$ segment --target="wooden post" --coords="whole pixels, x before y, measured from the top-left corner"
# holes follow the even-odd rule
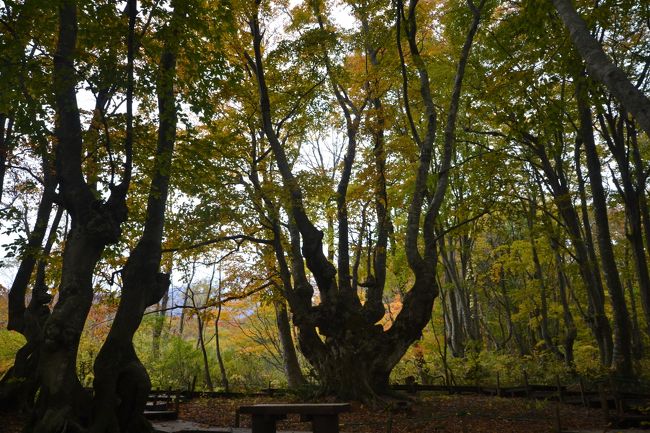
[[[562,428],[560,414],[560,403],[556,401],[555,408],[555,432],[558,433],[562,433]]]
[[[392,433],[393,414],[392,411],[389,411],[389,417],[388,417],[386,429],[386,433]]]
[[[605,423],[608,424],[609,422],[609,413],[608,400],[602,383],[598,383],[598,388],[599,398],[600,396],[601,407],[603,411],[603,415]]]
[[[585,392],[585,385],[582,376],[579,376],[579,385],[581,397],[582,402],[584,407],[588,407],[589,406],[587,400],[587,398]]]
[[[613,377],[609,378],[610,387],[614,400],[616,412],[620,419],[624,415],[623,404],[623,400],[619,391],[619,389]]]
[[[558,396],[558,400],[559,402],[563,402],[564,401],[563,396],[563,392],[561,383],[559,375],[556,375],[556,384]]]
[[[502,392],[501,394],[500,377],[499,372],[497,372],[496,375],[496,390],[497,396],[501,397]]]
[[[524,382],[525,394],[527,398],[530,398],[530,390],[527,372],[526,370],[523,370],[523,378]]]

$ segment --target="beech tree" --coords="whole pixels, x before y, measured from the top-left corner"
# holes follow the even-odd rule
[[[396,31],[398,47],[402,44],[401,32],[405,31],[411,57],[420,79],[420,96],[426,108],[424,115],[425,134],[422,138],[414,122],[410,118],[411,131],[419,152],[414,188],[409,206],[405,245],[408,263],[415,277],[412,288],[404,297],[402,310],[387,331],[375,323],[385,314],[381,300],[384,287],[368,282],[367,296],[363,304],[349,277],[349,248],[345,197],[354,155],[354,121],[351,115],[359,110],[345,95],[345,90],[333,80],[333,89],[346,118],[349,142],[343,170],[337,191],[339,240],[338,245],[338,270],[323,253],[323,236],[306,213],[303,192],[292,171],[285,148],[278,135],[273,113],[269,88],[266,81],[259,13],[262,4],[258,1],[248,17],[254,53],[248,57],[258,85],[261,123],[264,135],[271,148],[285,188],[289,197],[287,205],[291,238],[291,272],[294,283],[293,290],[285,293],[299,331],[299,342],[302,352],[317,371],[324,390],[342,397],[366,399],[387,392],[389,373],[413,342],[418,339],[431,316],[431,310],[438,291],[435,275],[437,257],[434,226],[447,186],[448,172],[454,147],[454,132],[463,76],[473,39],[478,28],[482,5],[468,4],[472,12],[472,21],[461,52],[444,135],[444,144],[435,188],[428,192],[427,183],[437,129],[437,111],[433,103],[429,77],[418,47],[416,17],[417,1],[410,2],[407,10],[398,2],[396,13]],[[303,259],[314,278],[319,292],[320,304],[312,305],[313,288],[303,270]],[[405,111],[411,113],[408,95],[408,86],[404,85]],[[324,30],[325,26],[318,6],[315,10],[320,30]],[[402,67],[405,84],[407,79],[407,66],[402,54]],[[283,253],[276,247],[277,258],[281,263],[285,260]],[[421,235],[424,242],[423,253],[417,243]],[[377,268],[375,263],[375,271],[381,275],[386,270]]]

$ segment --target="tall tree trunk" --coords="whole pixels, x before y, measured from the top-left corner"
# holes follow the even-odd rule
[[[30,301],[26,309],[22,306],[22,318],[14,322],[20,324],[20,333],[25,337],[26,343],[16,353],[14,364],[4,375],[0,380],[0,407],[19,407],[31,411],[38,386],[36,370],[40,348],[43,338],[42,331],[45,323],[50,314],[49,304],[52,298],[45,283],[45,276],[46,262],[57,237],[57,231],[63,212],[63,208],[59,206],[53,220],[47,242],[40,252]],[[22,263],[33,260],[27,255],[21,263],[17,276],[22,273],[28,273]],[[32,230],[30,238],[37,235],[41,222],[37,216],[34,230]],[[15,278],[12,288],[18,290]],[[29,255],[35,255],[36,251],[32,249]],[[16,314],[15,310],[10,309],[9,314]]]
[[[0,203],[2,198],[4,187],[4,180],[7,166],[6,165],[12,145],[13,125],[14,121],[13,117],[3,113],[0,113]]]
[[[625,207],[626,223],[626,236],[632,248],[632,255],[637,276],[642,307],[646,322],[645,330],[650,336],[650,275],[644,249],[640,202],[641,194],[635,188],[630,170],[629,152],[625,142],[624,131],[624,125],[627,114],[623,111],[616,120],[611,113],[599,113],[598,117],[602,134],[616,161],[619,171],[619,192],[622,196]],[[633,137],[628,137],[630,142]],[[640,186],[643,190],[645,185]]]
[[[571,200],[571,195],[564,172],[560,163],[553,167],[545,148],[537,138],[527,134],[523,134],[525,139],[540,159],[542,169],[549,183],[555,204],[565,225],[570,240],[575,251],[575,259],[578,265],[581,277],[586,287],[588,302],[588,311],[585,317],[599,348],[600,359],[603,366],[610,366],[612,359],[613,345],[611,328],[605,310],[604,295],[602,291],[602,286],[599,282],[596,263],[591,260],[588,246],[582,233],[578,214]]]
[[[169,291],[166,291],[163,296],[162,299],[159,303],[160,311],[156,314],[154,326],[153,330],[152,343],[152,350],[153,356],[157,358],[160,354],[160,341],[162,333],[165,323],[166,315],[166,311],[169,300]]]
[[[557,242],[551,238],[551,247],[554,253],[555,263],[557,267],[557,277],[560,300],[562,305],[563,317],[565,328],[565,333],[563,345],[564,347],[564,356],[565,364],[570,368],[574,368],[574,352],[573,348],[575,340],[577,336],[577,328],[570,308],[567,290],[567,279],[564,270],[564,261],[560,253],[560,248]]]
[[[436,132],[436,109],[433,103],[427,69],[420,55],[416,40],[415,0],[410,2],[407,32],[411,56],[420,76],[420,93],[426,108],[426,134],[422,140],[414,127],[412,132],[420,151],[413,197],[409,207],[406,234],[407,261],[415,276],[413,287],[403,298],[403,308],[387,332],[373,322],[364,320],[364,316],[355,303],[343,302],[357,292],[348,289],[349,283],[343,278],[336,279],[336,269],[323,253],[322,234],[308,217],[303,204],[303,193],[291,170],[284,147],[279,139],[272,119],[269,92],[265,79],[261,44],[262,38],[258,15],[261,0],[258,1],[249,22],[253,38],[254,58],[250,58],[257,79],[263,129],[271,148],[289,198],[292,271],[295,293],[287,293],[287,298],[294,313],[294,319],[300,331],[299,340],[303,353],[318,373],[324,391],[344,398],[371,399],[378,393],[388,392],[388,375],[411,344],[418,339],[431,316],[433,302],[438,293],[435,277],[436,253],[434,227],[447,187],[451,159],[454,149],[455,123],[464,72],[474,35],[478,27],[480,11],[470,4],[474,18],[463,47],[454,84],[445,132],[444,149],[434,191],[429,199],[426,192]],[[311,299],[301,295],[310,291],[308,281],[304,275],[303,257],[317,284],[322,302],[317,306],[311,306]],[[424,241],[423,255],[419,249],[421,219],[425,220],[421,234]],[[278,263],[284,261],[279,252],[278,239],[275,246]],[[398,5],[398,31],[404,7]],[[349,269],[339,269],[339,274],[348,275]],[[298,248],[298,239],[302,239],[302,252]],[[316,333],[317,327],[324,340]],[[422,212],[427,199],[426,212]]]
[[[650,100],[638,89],[632,84],[621,68],[617,67],[605,53],[602,47],[589,30],[585,22],[577,12],[571,0],[553,0],[553,3],[569,32],[574,45],[576,49],[585,62],[587,70],[592,77],[604,84],[607,88],[635,118],[645,132],[650,136]]]
[[[440,240],[440,254],[447,279],[452,287],[447,290],[447,301],[448,319],[447,330],[449,335],[447,341],[454,357],[461,358],[465,356],[465,335],[461,321],[463,318],[466,324],[470,322],[469,312],[463,310],[466,306],[469,310],[469,305],[465,304],[462,293],[463,289],[456,272],[455,257],[445,244],[445,237]],[[449,244],[449,248],[453,248],[450,238]],[[462,318],[465,311],[467,316]]]
[[[291,327],[289,321],[286,305],[284,300],[274,302],[275,311],[276,315],[276,319],[283,356],[284,369],[289,387],[294,389],[303,386],[306,382],[304,378],[300,367],[291,332]]]
[[[635,359],[638,360],[642,359],[643,355],[643,340],[640,329],[637,311],[636,301],[633,286],[632,278],[630,273],[626,273],[624,286],[627,290],[630,303],[630,307],[632,330],[632,352]],[[626,247],[624,254],[624,268],[629,269],[629,248]]]
[[[217,315],[215,319],[215,334],[216,354],[219,366],[221,378],[221,383],[224,390],[227,394],[229,391],[229,384],[224,362],[222,357],[220,344],[219,329],[219,323],[222,309],[221,296],[221,282],[220,282],[218,302],[217,311]]]
[[[80,115],[76,99],[77,76],[74,66],[77,35],[77,6],[75,0],[60,0],[59,5],[59,25],[58,38],[54,60],[54,89],[57,120],[55,127],[57,142],[55,163],[61,203],[71,217],[72,222],[64,250],[61,282],[58,301],[44,327],[44,339],[41,348],[37,370],[40,384],[36,409],[27,431],[32,430],[38,433],[82,429],[81,425],[86,424],[90,413],[88,405],[89,397],[84,393],[76,374],[76,358],[79,341],[93,298],[93,271],[106,245],[119,241],[121,223],[126,220],[127,212],[125,199],[131,177],[132,145],[132,131],[128,126],[125,143],[126,158],[123,169],[122,182],[112,187],[110,197],[104,202],[97,199],[83,178],[82,167],[82,137]],[[127,123],[132,124],[132,94],[127,96]]]
[[[198,342],[202,353],[202,357],[204,369],[204,379],[209,391],[213,392],[214,388],[210,372],[210,368],[208,358],[204,337],[204,323],[199,311],[196,311],[197,316],[198,336]]]
[[[631,352],[631,324],[623,290],[615,260],[609,228],[606,199],[602,181],[600,161],[597,152],[593,134],[592,115],[587,92],[586,84],[583,77],[578,77],[576,84],[576,93],[580,123],[579,135],[584,144],[591,187],[595,219],[598,231],[597,235],[603,272],[605,277],[614,314],[614,340],[612,368],[617,374],[623,377],[630,377],[634,376]]]
[[[535,270],[534,273],[535,280],[538,281],[540,290],[540,333],[545,345],[547,349],[555,355],[557,359],[563,360],[564,356],[560,351],[553,340],[549,328],[547,286],[540,260],[538,255],[536,242],[534,234],[534,221],[537,216],[537,205],[535,202],[536,198],[532,197],[528,218],[529,241],[531,246],[532,256]]]
[[[151,430],[151,426],[143,414],[151,384],[146,370],[136,355],[132,339],[141,322],[145,309],[158,303],[169,287],[169,274],[160,273],[161,247],[165,218],[165,209],[168,193],[170,171],[176,135],[176,112],[174,88],[180,17],[185,13],[179,9],[183,2],[172,1],[172,17],[168,26],[163,31],[164,46],[161,54],[157,87],[159,119],[158,137],[152,176],[147,203],[146,216],[143,234],[127,260],[122,273],[123,283],[122,294],[116,315],[106,340],[95,361],[94,367],[95,377],[94,381],[95,397],[93,403],[93,421],[90,433],[142,433]],[[129,0],[128,6],[129,24],[129,57],[133,59],[135,21],[137,13],[135,0]]]
[[[641,216],[645,237],[646,252],[650,255],[650,207],[648,203],[646,190],[649,173],[644,166],[644,160],[641,155],[639,148],[638,139],[635,126],[631,122],[627,122],[628,137],[630,138],[630,146],[633,162],[636,187]]]

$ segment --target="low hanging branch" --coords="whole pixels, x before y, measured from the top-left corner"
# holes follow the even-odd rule
[[[162,253],[177,252],[191,250],[210,245],[227,241],[247,241],[269,245],[273,243],[273,240],[263,239],[248,235],[233,235],[229,236],[223,236],[207,240],[194,244],[182,246],[162,249]]]
[[[204,310],[226,304],[226,303],[231,301],[244,299],[265,289],[274,284],[273,280],[266,283],[260,286],[250,290],[242,294],[234,295],[226,297],[221,298],[221,300],[207,303],[205,305],[198,307],[186,305],[173,305],[173,306],[161,309],[151,310],[144,313],[144,315],[155,314],[172,310],[181,309],[190,309],[199,311]]]

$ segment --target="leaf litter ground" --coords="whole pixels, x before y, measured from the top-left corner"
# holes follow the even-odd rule
[[[556,432],[556,403],[518,398],[506,398],[466,395],[430,395],[422,394],[412,401],[407,409],[392,407],[375,409],[354,402],[352,412],[342,414],[340,420],[342,433],[430,433],[434,432],[455,433],[549,433]],[[241,398],[201,398],[180,404],[180,419],[211,426],[229,427],[234,425],[236,409],[240,405],[265,403],[300,402],[287,397]],[[560,404],[558,408],[563,431],[616,432],[622,430],[609,428],[604,424],[601,410]],[[0,433],[18,433],[22,430],[23,418],[16,413],[4,412],[0,409]],[[278,424],[278,430],[309,430],[309,424],[300,423],[297,416],[292,416]],[[250,427],[250,418],[242,415],[240,423],[242,427]]]
[[[370,408],[354,402],[352,412],[342,414],[340,418],[341,431],[347,433],[385,433],[427,433],[434,432],[457,433],[542,433],[557,432],[555,412],[559,410],[562,429],[566,431],[592,430],[601,432],[618,430],[608,430],[604,424],[602,412],[598,410],[523,398],[507,398],[461,395],[420,395],[407,408],[391,406],[382,409]],[[234,426],[237,406],[251,404],[289,402],[296,402],[287,397],[261,397],[259,398],[214,398],[196,399],[180,405],[179,419],[186,420],[213,426]],[[310,425],[299,422],[298,416],[290,416],[287,420],[278,423],[278,430],[308,430]],[[242,414],[240,422],[242,427],[250,426],[250,418]]]

